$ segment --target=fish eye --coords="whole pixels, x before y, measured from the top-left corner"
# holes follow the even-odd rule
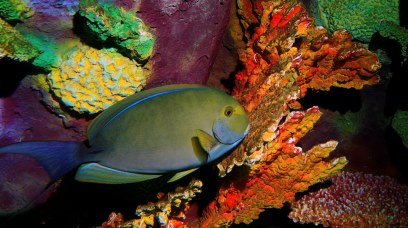
[[[228,117],[232,116],[233,112],[234,111],[232,107],[229,106],[225,108],[224,114],[227,118]]]

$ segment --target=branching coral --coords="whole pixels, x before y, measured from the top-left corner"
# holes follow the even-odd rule
[[[294,201],[294,193],[304,191],[311,185],[341,170],[348,162],[343,156],[329,161],[324,160],[336,146],[337,142],[331,141],[316,146],[306,152],[302,152],[302,148],[296,146],[297,141],[310,130],[321,115],[316,106],[304,112],[300,111],[290,112],[290,108],[300,108],[296,100],[305,94],[307,88],[327,90],[332,86],[361,89],[362,85],[375,83],[379,80],[374,71],[379,67],[378,59],[359,44],[352,43],[348,34],[342,31],[333,37],[327,36],[327,32],[320,27],[314,27],[303,6],[297,1],[253,1],[246,0],[238,2],[243,22],[244,28],[253,28],[245,32],[248,39],[247,49],[239,55],[245,69],[236,75],[234,94],[248,112],[251,125],[251,130],[240,146],[218,165],[221,175],[231,172],[233,165],[249,164],[250,169],[241,169],[229,176],[222,183],[216,199],[208,207],[201,222],[202,227],[220,226],[235,223],[249,223],[254,219],[266,208],[281,208],[284,202]],[[320,74],[309,73],[314,66],[320,67]],[[313,59],[314,64],[309,64],[309,59]],[[320,41],[315,34],[322,35]],[[286,115],[284,123],[280,123]],[[319,80],[324,82],[314,84]]]
[[[84,46],[72,50],[64,58],[59,67],[53,70],[49,75],[48,79],[52,90],[55,95],[60,98],[65,105],[80,113],[96,113],[105,109],[114,103],[142,89],[146,82],[146,77],[143,73],[142,68],[133,61],[115,52],[108,50],[99,50]]]
[[[251,167],[250,173],[240,178],[235,176],[227,181],[222,185],[216,200],[212,202],[208,208],[201,225],[203,227],[209,227],[223,225],[227,225],[233,223],[250,223],[253,219],[257,219],[259,214],[266,208],[278,208],[283,207],[283,202],[294,201],[296,192],[306,191],[309,186],[330,175],[337,172],[347,164],[347,160],[343,157],[334,159],[328,162],[322,160],[329,156],[330,152],[336,148],[338,142],[332,141],[317,145],[306,152],[302,152],[302,148],[296,146],[296,144],[301,137],[313,128],[314,123],[318,120],[321,114],[315,106],[305,112],[296,111],[289,114],[285,123],[280,126],[276,138],[270,143],[265,146],[265,156]]]
[[[310,29],[304,41],[300,45],[299,50],[302,54],[302,62],[299,66],[300,75],[296,83],[301,89],[301,95],[303,96],[308,88],[315,90],[329,90],[331,86],[346,88],[352,88],[361,89],[365,85],[372,85],[378,83],[379,77],[374,73],[380,68],[380,64],[376,55],[366,49],[362,44],[353,42],[350,34],[344,30],[335,31],[330,37],[324,28],[320,27],[315,27],[314,29]]]
[[[255,8],[241,9],[246,12],[261,12],[252,17],[261,20],[255,24],[247,23],[255,28],[253,34],[248,34],[250,38],[247,43],[247,49],[240,54],[240,59],[244,65],[244,70],[237,74],[233,93],[249,113],[252,129],[238,150],[237,150],[219,166],[222,174],[229,171],[234,164],[240,165],[244,163],[251,163],[252,158],[247,155],[262,149],[263,144],[274,140],[276,130],[282,117],[288,114],[289,107],[296,108],[300,107],[295,100],[305,95],[308,88],[315,89],[327,90],[332,86],[345,86],[349,88],[361,89],[363,85],[372,84],[378,81],[378,77],[374,72],[379,66],[378,60],[374,54],[366,50],[360,45],[351,42],[348,35],[346,39],[339,39],[327,36],[327,32],[323,28],[314,26],[302,4],[295,0],[285,2],[281,1],[270,2],[266,1],[256,1],[248,2],[240,5],[252,6]],[[297,38],[297,46],[294,45]],[[248,17],[244,15],[243,20]],[[360,55],[355,53],[365,53]]]
[[[295,222],[321,224],[326,227],[406,227],[408,226],[408,186],[401,185],[395,180],[389,177],[383,176],[375,176],[370,174],[356,173],[343,173],[331,177],[332,185],[327,188],[321,189],[315,192],[311,192],[304,196],[299,200],[292,204],[292,211],[289,215]]]
[[[137,17],[134,13],[128,12],[121,8],[117,8],[114,4],[98,4],[91,0],[84,0],[80,2],[79,11],[80,15],[85,18],[85,22],[87,26],[101,41],[114,44],[117,49],[125,55],[132,59],[134,59],[139,62],[143,62],[149,58],[152,53],[155,39],[154,35],[148,31],[148,28],[141,19]]]
[[[0,59],[5,57],[16,60],[21,61],[30,61],[37,57],[41,52],[36,48],[18,31],[6,22],[0,19]]]

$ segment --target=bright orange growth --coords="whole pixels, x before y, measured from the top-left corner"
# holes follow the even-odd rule
[[[290,113],[287,120],[279,128],[277,138],[272,142],[264,146],[265,154],[260,161],[254,164],[251,168],[249,173],[244,170],[240,170],[240,175],[229,176],[224,180],[216,200],[212,203],[207,211],[201,224],[202,227],[210,227],[235,223],[250,223],[253,219],[257,219],[259,214],[266,208],[278,208],[282,207],[284,202],[294,202],[295,198],[295,193],[307,190],[309,186],[341,170],[348,163],[345,157],[337,158],[327,162],[322,160],[329,156],[330,152],[336,148],[338,142],[332,141],[317,145],[306,152],[302,152],[302,148],[295,146],[299,139],[312,129],[314,124],[319,118],[321,114],[316,106],[304,112],[297,111]]]
[[[305,94],[308,88],[315,90],[328,90],[332,86],[361,89],[365,85],[369,85],[378,82],[378,76],[374,73],[379,67],[378,58],[359,44],[351,42],[350,36],[344,31],[339,31],[328,37],[326,30],[313,25],[313,19],[309,17],[303,5],[296,0],[283,1],[239,0],[238,4],[241,21],[248,39],[246,49],[240,53],[240,59],[244,66],[243,70],[236,75],[236,85],[233,94],[247,110],[251,124],[251,130],[240,146],[218,165],[222,176],[231,171],[234,166],[246,164],[251,168],[239,168],[223,180],[216,199],[209,205],[201,222],[202,227],[224,226],[234,223],[250,223],[266,208],[281,208],[284,202],[293,202],[295,193],[305,191],[310,186],[327,177],[340,171],[347,163],[345,156],[328,161],[323,160],[338,146],[336,140],[317,145],[306,152],[296,145],[299,139],[312,129],[321,114],[316,106],[306,111],[290,111],[290,108],[301,109],[300,104],[296,100]],[[286,115],[284,123],[280,123]]]

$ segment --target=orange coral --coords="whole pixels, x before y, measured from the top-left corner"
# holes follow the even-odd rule
[[[227,225],[233,223],[250,223],[253,219],[257,219],[259,214],[266,208],[278,208],[282,207],[284,202],[293,202],[295,199],[295,193],[307,190],[309,186],[317,182],[342,169],[347,163],[345,157],[337,158],[327,162],[322,160],[329,156],[330,152],[336,148],[338,142],[332,141],[317,145],[306,152],[302,152],[302,148],[295,146],[299,139],[312,129],[314,124],[319,118],[321,114],[316,106],[304,112],[298,111],[290,113],[285,122],[279,128],[276,139],[271,143],[265,145],[265,156],[251,167],[250,171],[240,170],[240,175],[228,176],[227,180],[223,183],[219,192],[216,200],[211,203],[201,223],[201,227],[211,227],[221,225]]]
[[[296,100],[305,94],[306,89],[328,89],[332,86],[361,89],[362,85],[376,82],[379,78],[373,73],[379,67],[377,58],[358,44],[352,43],[346,33],[340,32],[330,37],[319,28],[313,25],[313,19],[309,17],[303,5],[297,0],[238,0],[238,11],[247,41],[246,49],[240,53],[240,60],[243,64],[243,70],[237,74],[233,93],[247,111],[251,124],[251,129],[244,141],[227,157],[218,166],[221,176],[225,176],[236,165],[249,165],[240,167],[220,182],[220,187],[216,198],[205,208],[203,216],[200,220],[201,227],[210,227],[226,225],[234,223],[249,223],[254,219],[266,208],[281,208],[285,202],[293,202],[295,193],[305,191],[310,186],[342,169],[348,163],[345,157],[326,160],[329,155],[337,146],[337,141],[331,141],[317,145],[305,152],[296,145],[300,139],[311,130],[322,114],[316,106],[304,111],[291,111],[290,109],[301,109],[300,104]],[[328,39],[318,40],[319,34],[325,34]],[[312,45],[321,41],[320,49]],[[183,225],[183,220],[172,219],[168,221],[177,221]],[[317,70],[318,74],[310,73]],[[316,66],[321,68],[315,70]]]
[[[308,88],[315,90],[329,90],[331,86],[346,88],[352,88],[361,89],[365,85],[372,85],[378,83],[379,77],[374,73],[380,68],[380,64],[376,55],[365,48],[362,44],[353,42],[351,34],[344,30],[340,30],[335,32],[329,37],[327,30],[322,27],[315,27],[308,32],[305,40],[300,45],[299,50],[302,54],[302,62],[299,66],[300,75],[296,83],[301,89],[301,96],[304,96]]]
[[[342,169],[348,163],[345,157],[336,158],[329,161],[324,160],[337,145],[337,141],[331,141],[315,146],[307,152],[296,146],[297,141],[311,130],[321,114],[316,106],[306,111],[290,112],[290,108],[301,109],[300,104],[295,100],[304,95],[308,88],[315,90],[327,90],[332,86],[360,89],[364,86],[378,82],[378,76],[374,73],[379,67],[378,58],[359,44],[351,42],[350,36],[344,31],[339,31],[329,37],[323,28],[313,26],[313,19],[309,17],[302,3],[296,0],[283,1],[241,0],[238,4],[242,24],[246,30],[245,34],[248,39],[246,50],[240,53],[240,59],[244,66],[243,70],[236,75],[236,86],[233,93],[247,111],[251,124],[251,130],[240,146],[218,165],[222,176],[231,171],[234,166],[245,164],[249,166],[240,168],[222,182],[217,197],[208,207],[201,221],[201,227],[225,225],[233,223],[249,223],[254,219],[266,208],[281,208],[284,202],[293,202],[295,193],[305,191],[310,186]],[[280,124],[285,116],[286,120]]]

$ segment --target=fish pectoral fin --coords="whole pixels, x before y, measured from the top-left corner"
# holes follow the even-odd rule
[[[198,129],[197,128],[196,132],[198,139],[202,148],[208,153],[210,153],[219,143],[214,137],[202,130]]]
[[[189,174],[197,170],[199,168],[194,168],[192,169],[187,170],[180,172],[176,173],[169,181],[168,179],[168,183],[176,181]]]
[[[97,163],[88,163],[80,166],[77,170],[75,178],[77,181],[84,182],[106,184],[123,184],[139,182],[156,178],[160,177],[162,175],[148,174],[141,174],[122,171],[111,168],[101,165]]]

